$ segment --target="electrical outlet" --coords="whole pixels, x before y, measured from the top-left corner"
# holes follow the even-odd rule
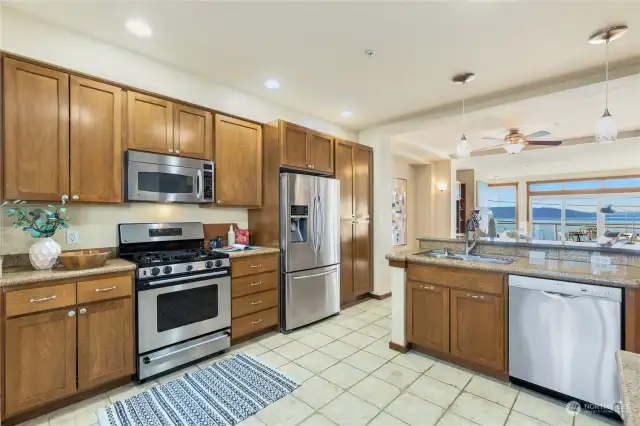
[[[80,243],[79,242],[79,230],[75,229],[67,229],[66,232],[66,241],[68,245],[72,245]]]

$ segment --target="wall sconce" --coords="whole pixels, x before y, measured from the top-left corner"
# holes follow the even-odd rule
[[[443,182],[441,182],[436,184],[436,188],[441,192],[442,192],[447,189],[447,184]]]

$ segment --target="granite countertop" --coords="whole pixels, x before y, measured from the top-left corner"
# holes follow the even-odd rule
[[[632,425],[636,426],[640,425],[640,354],[633,353],[621,350],[616,353],[620,390],[622,396],[624,420],[625,425]]]
[[[413,263],[417,264],[447,266],[526,276],[578,282],[582,283],[618,287],[631,287],[640,288],[640,267],[620,265],[600,266],[586,262],[582,262],[547,259],[532,259],[528,257],[517,257],[512,264],[494,264],[452,259],[426,257],[417,253],[407,252],[399,252],[386,255],[388,260]]]
[[[228,253],[231,259],[244,257],[248,257],[261,255],[274,254],[279,254],[281,250],[277,248],[265,247],[261,247],[256,250],[248,250],[232,252]]]
[[[29,266],[21,266],[5,268],[0,277],[0,287],[5,287],[51,281],[105,274],[118,272],[133,271],[136,269],[136,265],[127,261],[117,258],[110,258],[102,267],[90,269],[76,270],[69,270],[59,267],[49,270],[35,270]]]

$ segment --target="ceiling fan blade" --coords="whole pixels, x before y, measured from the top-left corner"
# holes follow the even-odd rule
[[[494,149],[499,148],[501,148],[506,144],[502,143],[504,144],[490,146],[488,147],[480,148],[470,151],[473,152],[477,152]]]
[[[550,135],[550,132],[546,131],[537,131],[539,132],[535,132],[526,136],[527,139],[533,139],[541,137]]]
[[[489,137],[485,137],[481,139],[485,140],[498,141],[499,141],[504,143],[504,139],[495,138]]]
[[[562,141],[529,141],[531,140],[527,141],[529,145],[548,146],[558,146],[562,144]]]

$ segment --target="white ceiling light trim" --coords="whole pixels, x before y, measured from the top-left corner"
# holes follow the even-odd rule
[[[354,114],[350,111],[342,111],[340,115],[343,118],[351,118],[353,115]]]
[[[597,144],[607,144],[614,143],[617,138],[617,126],[608,109],[608,74],[609,66],[608,55],[609,43],[623,36],[629,29],[625,26],[613,26],[601,30],[592,35],[589,39],[589,43],[594,44],[605,44],[605,109],[603,114],[596,124],[595,136]]]
[[[462,137],[458,142],[456,146],[456,158],[463,159],[470,158],[471,154],[471,148],[464,133],[465,129],[465,101],[463,96],[462,105]],[[469,72],[455,75],[452,80],[456,84],[461,84],[463,85],[474,80],[475,78],[475,74]]]
[[[135,19],[131,19],[125,23],[125,27],[132,33],[137,36],[142,37],[151,37],[152,33],[151,29],[148,24],[140,20]]]
[[[266,88],[274,90],[280,88],[280,86],[281,86],[279,81],[274,79],[267,79],[264,83],[264,85]]]

